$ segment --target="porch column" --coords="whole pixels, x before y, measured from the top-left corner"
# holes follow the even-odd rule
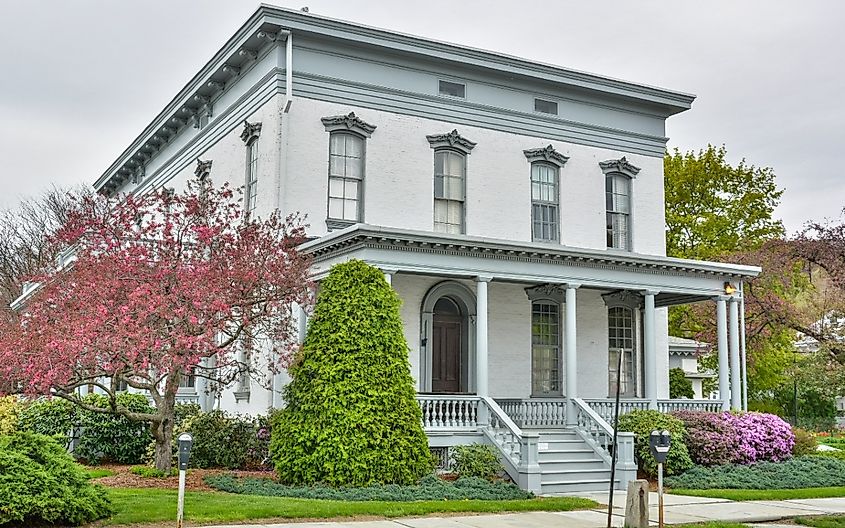
[[[484,397],[489,396],[488,379],[488,284],[492,279],[492,277],[486,276],[480,276],[476,278],[477,315],[476,322],[476,391],[478,396]]]
[[[742,409],[742,402],[741,398],[742,394],[740,377],[741,373],[740,365],[739,334],[738,299],[731,297],[729,301],[729,337],[730,367],[731,408],[737,410]]]
[[[392,287],[392,278],[395,273],[397,273],[397,269],[383,269],[384,277],[388,284]]]
[[[658,292],[652,291],[645,291],[644,296],[643,327],[644,348],[645,386],[646,397],[649,401],[649,408],[655,410],[658,408],[657,396],[657,371],[655,317],[655,297]]]
[[[567,426],[577,426],[576,406],[573,398],[578,398],[577,383],[577,355],[576,306],[576,291],[580,284],[567,284],[565,296],[564,352],[565,386],[567,405],[565,421]]]
[[[726,312],[726,297],[722,296],[716,298],[717,345],[718,351],[718,386],[723,410],[729,410],[730,406],[729,372],[728,355],[728,342]]]

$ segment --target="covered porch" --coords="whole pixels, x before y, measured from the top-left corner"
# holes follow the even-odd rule
[[[403,301],[402,316],[426,431],[434,448],[482,440],[498,447],[515,479],[530,489],[538,489],[544,431],[569,429],[608,463],[613,450],[611,429],[612,399],[619,379],[623,413],[643,407],[665,411],[686,408],[709,410],[741,408],[741,374],[739,320],[740,285],[743,277],[757,275],[757,268],[605,250],[595,250],[396,229],[358,224],[305,244],[302,249],[313,256],[317,281],[335,264],[355,257],[380,268]],[[667,306],[696,302],[715,302],[718,323],[719,385],[721,400],[669,400]],[[634,476],[633,439],[621,436],[617,445],[622,471]]]

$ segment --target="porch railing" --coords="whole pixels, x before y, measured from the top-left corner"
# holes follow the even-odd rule
[[[681,410],[707,411],[716,412],[722,410],[722,402],[718,400],[666,399],[658,400],[658,410],[665,413]],[[614,399],[585,399],[584,401],[603,418],[606,422],[611,423],[613,420],[614,406]],[[619,412],[620,416],[627,414],[635,410],[644,410],[649,408],[649,401],[642,399],[621,399]]]
[[[424,429],[475,429],[478,425],[478,419],[479,397],[472,395],[423,395],[419,394],[417,399],[422,411],[422,422]]]
[[[566,399],[558,398],[526,399],[511,398],[494,400],[519,428],[556,428],[563,427],[565,423]]]
[[[592,447],[597,454],[609,465],[612,463],[613,452],[617,453],[617,489],[627,489],[627,483],[636,478],[637,468],[635,457],[635,437],[633,433],[627,432],[618,432],[615,446],[613,440],[613,429],[606,420],[583,399],[574,398],[577,426],[575,430],[580,437]]]
[[[705,411],[712,412],[718,412],[722,410],[722,401],[718,400],[693,400],[678,399],[674,400],[658,400],[658,410],[665,413],[681,410]]]

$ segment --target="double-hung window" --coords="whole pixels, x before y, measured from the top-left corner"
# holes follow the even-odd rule
[[[546,300],[532,301],[531,331],[532,335],[532,396],[552,396],[561,394],[560,347],[560,304]]]
[[[460,234],[464,232],[465,178],[466,174],[466,156],[462,153],[451,150],[442,149],[435,152],[434,191],[434,230],[438,232]]]
[[[598,163],[605,174],[606,216],[606,243],[608,248],[632,251],[631,227],[632,223],[631,218],[632,209],[631,202],[632,181],[640,169],[630,164],[624,157],[617,160],[610,160]]]
[[[434,150],[434,214],[433,223],[434,231],[453,234],[462,234],[466,232],[465,222],[466,216],[466,191],[467,157],[477,144],[461,136],[456,129],[446,134],[429,135],[425,136]]]
[[[531,164],[531,188],[532,210],[532,238],[536,241],[559,241],[559,197],[558,170],[557,166],[548,163],[536,162]]]
[[[246,146],[246,164],[244,195],[244,209],[247,216],[251,215],[255,210],[257,205],[258,189],[258,162],[259,158],[258,154],[259,138],[262,126],[260,122],[252,123],[245,121],[243,130],[240,137]]]
[[[364,121],[352,112],[346,115],[331,116],[320,119],[329,135],[328,189],[327,210],[327,225],[330,230],[344,227],[364,221],[364,194],[366,141],[377,127]]]
[[[362,205],[364,170],[364,139],[357,135],[343,132],[333,132],[330,136],[329,171],[328,219],[347,221],[354,223],[363,221],[363,210]]]
[[[608,384],[610,397],[615,396],[617,388],[617,380],[618,378],[620,395],[624,397],[635,397],[636,387],[634,380],[634,351],[635,347],[634,328],[634,312],[632,308],[618,306],[608,308],[608,371],[609,377]],[[621,372],[617,369],[621,367]]]

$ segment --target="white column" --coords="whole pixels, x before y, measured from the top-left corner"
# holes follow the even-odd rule
[[[397,270],[393,269],[383,269],[384,276],[386,281],[387,281],[388,285],[392,286],[392,278],[395,273],[397,273]]]
[[[576,290],[580,285],[567,283],[565,297],[564,351],[565,390],[567,398],[566,425],[571,426],[577,425],[576,407],[573,399],[578,397],[577,384],[577,328],[576,318],[577,312],[576,307],[577,301]]]
[[[739,345],[739,327],[738,304],[738,299],[732,297],[729,301],[729,337],[730,367],[731,408],[737,410],[742,408],[741,395],[742,397],[741,382],[740,356]]]
[[[726,297],[719,296],[716,300],[717,343],[718,355],[718,382],[720,397],[723,403],[722,406],[723,410],[729,410],[730,406],[729,372],[728,357],[728,341],[726,311]]]
[[[476,394],[483,397],[489,396],[488,377],[488,284],[493,278],[480,276],[476,278],[477,298],[476,339]]]
[[[658,292],[652,291],[645,291],[644,296],[643,327],[644,348],[645,388],[646,397],[649,401],[649,408],[655,410],[658,408],[657,399],[657,368],[655,324],[655,297]]]

